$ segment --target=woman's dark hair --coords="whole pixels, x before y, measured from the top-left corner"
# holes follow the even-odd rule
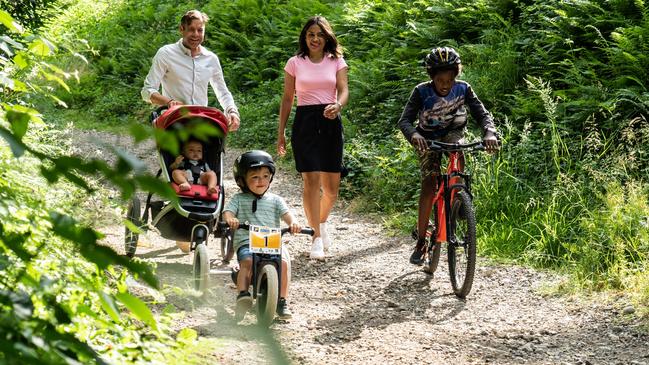
[[[324,52],[330,54],[335,58],[341,57],[343,55],[342,48],[338,42],[336,37],[328,21],[322,16],[312,16],[306,23],[302,29],[299,38],[299,48],[296,54],[301,57],[309,56],[309,50],[306,41],[306,34],[308,29],[314,24],[318,25],[325,35],[326,39],[325,41]]]

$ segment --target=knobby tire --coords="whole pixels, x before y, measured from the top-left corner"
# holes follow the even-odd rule
[[[459,298],[464,298],[469,294],[471,290],[475,272],[476,260],[476,223],[475,212],[470,195],[465,191],[457,191],[454,197],[451,207],[450,218],[449,237],[455,237],[448,244],[448,263],[451,282],[454,292]]]

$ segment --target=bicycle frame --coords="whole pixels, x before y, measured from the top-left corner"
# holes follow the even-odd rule
[[[454,239],[454,237],[448,237],[447,228],[450,224],[450,217],[447,213],[451,208],[451,204],[458,190],[464,190],[472,197],[470,188],[471,178],[470,174],[465,173],[461,164],[464,155],[460,149],[461,147],[477,147],[478,145],[474,146],[470,145],[445,144],[433,141],[429,141],[429,146],[434,146],[441,151],[443,147],[455,146],[459,149],[448,151],[449,157],[446,173],[442,174],[437,177],[437,191],[432,200],[433,206],[436,207],[435,218],[436,231],[435,242],[446,243]]]

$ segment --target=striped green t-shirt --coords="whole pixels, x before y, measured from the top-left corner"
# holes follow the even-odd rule
[[[251,193],[236,193],[225,206],[224,211],[229,211],[233,213],[241,223],[246,223],[276,228],[281,226],[281,217],[290,210],[283,198],[273,193],[267,192],[257,202],[257,209],[255,213],[252,212],[252,205],[255,198]],[[238,230],[234,233],[233,244],[235,248],[235,252],[242,246],[248,244],[249,238],[248,231]]]

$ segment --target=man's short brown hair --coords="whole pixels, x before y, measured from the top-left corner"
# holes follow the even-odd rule
[[[191,10],[187,12],[186,12],[181,19],[181,26],[186,27],[184,26],[189,26],[192,22],[192,21],[197,19],[198,20],[202,21],[203,23],[207,23],[209,19],[209,17],[205,14],[198,10]]]

